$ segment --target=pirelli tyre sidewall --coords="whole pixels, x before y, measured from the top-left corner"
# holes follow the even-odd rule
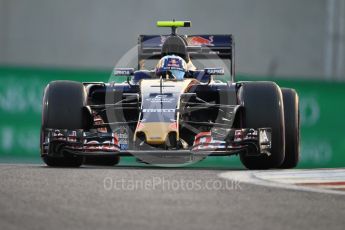
[[[242,82],[238,94],[240,103],[244,106],[242,120],[242,126],[245,128],[261,128],[268,127],[272,128],[272,141],[271,156],[264,155],[258,156],[249,156],[245,154],[240,155],[241,162],[249,169],[266,169],[279,167],[283,162],[285,155],[285,134],[284,113],[282,92],[277,84],[273,82]]]
[[[281,88],[282,92],[284,105],[285,132],[285,158],[280,168],[286,168],[284,169],[292,168],[296,167],[299,161],[300,155],[300,121],[299,102],[299,98],[297,93],[294,89],[286,88]]]
[[[45,89],[42,103],[42,117],[41,140],[41,145],[43,138],[43,130],[48,128],[57,129],[86,129],[88,126],[87,122],[88,122],[84,108],[87,100],[87,96],[83,83],[71,81],[54,81],[49,83]],[[56,157],[52,156],[49,154],[42,154],[43,161],[49,166],[60,167],[79,167],[83,162],[83,158],[75,156]]]

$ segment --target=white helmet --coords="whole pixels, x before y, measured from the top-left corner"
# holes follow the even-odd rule
[[[168,73],[169,77],[171,77],[177,80],[183,80],[186,72],[187,70],[187,65],[184,59],[178,56],[174,55],[167,55],[160,59],[157,65],[156,70],[157,75],[167,75]]]

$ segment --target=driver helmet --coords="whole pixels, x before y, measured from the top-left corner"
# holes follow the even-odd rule
[[[166,76],[167,78],[179,80],[183,80],[186,72],[187,70],[187,65],[184,59],[178,56],[174,55],[167,55],[160,59],[157,65],[156,70],[157,75]]]

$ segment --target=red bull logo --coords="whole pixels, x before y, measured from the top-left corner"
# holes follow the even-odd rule
[[[191,36],[193,37],[188,37],[187,39],[188,45],[193,46],[214,46],[213,41],[213,36],[210,36],[207,38],[199,36]]]
[[[188,45],[193,46],[214,46],[214,42],[213,37],[215,36],[208,36],[208,39],[207,36],[203,37],[203,36],[191,36],[186,38]],[[162,46],[167,38],[169,36],[160,36],[161,43],[160,46]]]
[[[167,67],[177,67],[177,68],[181,67],[181,65],[179,61],[175,59],[171,58],[172,59],[168,59]]]

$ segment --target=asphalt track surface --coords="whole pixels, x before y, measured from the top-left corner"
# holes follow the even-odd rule
[[[293,190],[227,180],[218,176],[230,170],[175,168],[162,168],[130,166],[110,167],[84,167],[76,169],[66,168],[51,168],[41,165],[0,164],[0,229],[89,229],[223,229],[345,229],[345,195]],[[234,174],[243,170],[233,170]]]

